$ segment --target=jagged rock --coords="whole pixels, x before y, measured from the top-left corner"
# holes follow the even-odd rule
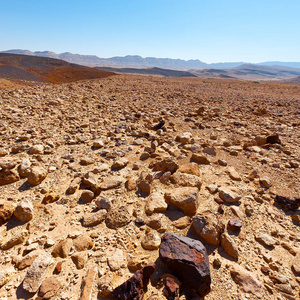
[[[266,188],[270,188],[272,185],[270,178],[266,176],[265,176],[261,178],[260,179],[260,183]]]
[[[20,180],[20,177],[16,169],[11,169],[5,168],[0,171],[0,185],[4,185],[8,184],[13,183]]]
[[[113,163],[112,168],[115,169],[120,169],[125,167],[129,162],[129,160],[125,157],[121,157],[123,158],[118,159]]]
[[[19,230],[16,226],[16,228],[15,230],[11,230],[6,238],[1,242],[1,246],[0,246],[2,250],[7,250],[17,245],[21,244],[27,239],[28,235],[28,231],[24,229],[23,230]]]
[[[226,202],[233,203],[239,201],[241,198],[241,196],[232,191],[228,188],[224,187],[220,187],[218,190],[220,198]]]
[[[151,213],[157,212],[166,211],[168,206],[168,205],[165,200],[163,195],[159,192],[155,192],[151,194],[146,198],[146,200],[145,209],[146,213],[153,214]]]
[[[93,143],[93,147],[97,148],[101,148],[105,145],[104,144],[102,140],[95,140]]]
[[[142,245],[145,249],[150,250],[154,250],[158,249],[161,242],[161,239],[159,235],[156,231],[153,230],[148,233],[147,233],[142,241]]]
[[[44,152],[44,146],[40,144],[36,145],[35,145],[29,148],[29,154],[43,154]]]
[[[240,285],[241,289],[245,292],[254,294],[256,297],[261,298],[263,297],[263,289],[261,283],[256,279],[255,274],[252,273],[248,271],[241,266],[237,264],[234,264],[230,269],[230,271],[233,277],[235,282]]]
[[[108,177],[104,179],[104,180],[100,185],[100,189],[102,190],[106,190],[118,187],[123,183],[123,181],[122,177],[116,176],[108,176]]]
[[[87,190],[83,190],[81,194],[81,197],[80,197],[83,202],[88,203],[92,201],[95,196],[93,191]]]
[[[232,237],[227,234],[228,233],[223,233],[221,236],[221,245],[226,253],[231,256],[235,258],[238,258],[239,255],[238,248],[235,242]]]
[[[70,184],[67,190],[67,193],[71,195],[72,194],[74,194],[79,187],[81,180],[81,178],[80,177],[76,177]]]
[[[263,233],[258,233],[255,237],[257,241],[258,241],[264,245],[266,246],[273,247],[276,243],[277,245],[277,241],[274,238],[267,234]]]
[[[73,245],[76,251],[84,251],[89,249],[91,245],[92,241],[92,240],[89,236],[85,235],[80,235],[73,240]]]
[[[115,271],[119,270],[124,263],[124,254],[122,250],[116,248],[112,255],[113,256],[108,257],[107,260],[108,265],[111,270],[111,271]]]
[[[100,277],[98,285],[99,291],[99,295],[102,297],[107,297],[111,296],[112,293],[116,285],[116,284],[113,277],[113,273],[109,272],[111,273],[104,274],[106,275]]]
[[[72,255],[71,258],[77,269],[83,269],[87,261],[87,254],[85,253],[76,253]]]
[[[185,173],[181,173],[177,171],[172,175],[170,177],[171,182],[178,185],[183,186],[196,187],[200,189],[202,184],[200,177],[193,175]]]
[[[222,222],[218,220],[217,216],[209,212],[202,213],[204,214],[194,216],[192,220],[194,229],[195,229],[197,233],[203,240],[209,244],[216,246],[220,246],[220,239],[221,235],[224,231],[225,226]]]
[[[42,203],[45,204],[53,203],[59,200],[60,198],[60,194],[54,192],[50,192],[46,194],[43,199]]]
[[[240,230],[240,229],[242,226],[241,220],[240,222],[238,219],[232,218],[234,219],[231,219],[229,220],[227,225],[228,229],[232,231],[236,231]]]
[[[162,214],[155,214],[151,216],[150,216],[146,223],[148,226],[158,231],[158,232],[162,232],[166,231],[167,224],[167,220],[168,220],[166,216]]]
[[[83,226],[88,227],[95,226],[101,223],[105,219],[107,212],[105,209],[102,209],[94,213],[91,213],[84,215],[83,220]]]
[[[82,282],[82,286],[80,299],[78,300],[90,300],[92,296],[92,292],[94,283],[97,273],[97,269],[98,269],[96,265],[95,265],[90,268],[89,268],[85,277]]]
[[[146,266],[149,262],[149,255],[143,255],[135,253],[134,254],[134,255],[129,258],[128,261],[127,266],[130,271],[134,272],[141,269]]]
[[[18,219],[23,222],[27,222],[31,220],[33,218],[33,214],[34,212],[32,202],[28,199],[24,199],[26,200],[22,200],[17,206],[14,212],[14,216]]]
[[[55,276],[51,276],[47,278],[42,282],[39,291],[38,295],[44,299],[49,299],[55,296],[58,292],[62,285],[61,281],[57,278]]]
[[[45,179],[47,175],[47,171],[41,166],[33,166],[30,171],[27,178],[28,178],[28,183],[34,186],[38,185],[39,184]]]
[[[20,177],[27,177],[29,175],[30,171],[31,163],[29,159],[27,158],[23,158],[25,159],[22,159],[21,163],[18,168],[18,170]]]
[[[300,198],[296,198],[292,199],[287,197],[276,195],[275,200],[274,198],[274,203],[281,207],[285,208],[284,209],[296,211],[300,206]]]
[[[157,162],[153,165],[154,171],[171,172],[172,174],[177,171],[177,170],[179,167],[178,163],[175,159],[171,158],[167,158]]]
[[[52,251],[52,256],[55,257],[59,257],[64,258],[68,257],[69,254],[73,243],[71,239],[67,239],[60,242],[56,245]]]
[[[189,132],[183,132],[185,133],[180,133],[176,136],[176,140],[180,142],[182,144],[187,144],[190,140],[192,136],[193,135]]]
[[[138,184],[139,189],[143,192],[147,194],[150,194],[151,192],[151,185],[149,181],[145,180],[141,180]]]
[[[210,164],[210,160],[205,156],[201,154],[193,153],[191,159],[200,164]]]
[[[187,216],[183,216],[185,217],[182,217],[172,222],[172,225],[179,229],[183,229],[190,225],[191,221],[191,218]]]
[[[199,164],[198,166],[198,164],[194,162],[191,162],[180,166],[177,171],[183,173],[192,174],[190,175],[200,176]]]
[[[203,245],[200,241],[194,240],[187,237],[182,237],[178,235],[170,233],[166,233],[162,238],[162,242],[159,251],[159,256],[162,262],[168,266],[172,271],[183,283],[189,290],[195,290],[199,296],[203,297],[210,292],[211,276],[210,278],[209,262],[205,247]]]
[[[53,261],[51,256],[49,253],[45,253],[40,255],[36,258],[28,269],[25,277],[23,283],[23,288],[27,291],[31,293],[36,293],[39,288],[43,280],[48,268],[52,262]]]
[[[184,213],[188,215],[192,215],[195,214],[199,205],[199,189],[195,187],[179,187],[181,188],[176,188],[166,192],[165,194],[165,198],[168,203],[172,203],[173,204],[184,211]]]
[[[3,203],[0,203],[0,226],[4,224],[9,220],[12,218],[15,209],[15,205],[7,201]]]
[[[113,290],[113,298],[117,300],[138,300],[143,299],[144,295],[147,291],[147,286],[149,282],[151,275],[154,273],[155,269],[155,264],[151,264],[146,266],[141,270],[136,271],[133,277],[132,277],[122,284]]]
[[[136,189],[137,185],[137,183],[135,179],[131,178],[129,179],[125,182],[125,186],[127,190],[128,191],[132,191]]]
[[[241,178],[237,171],[232,167],[229,167],[228,169],[228,173],[231,179],[237,181],[241,181]]]
[[[281,142],[279,138],[279,135],[276,133],[275,133],[271,135],[266,138],[266,143],[269,144],[281,144]]]
[[[164,286],[163,293],[164,296],[168,299],[179,299],[180,292],[180,288],[181,282],[174,276],[170,274],[165,274],[162,278]]]
[[[103,209],[108,210],[112,207],[112,203],[111,199],[106,198],[102,197],[104,198],[96,199],[95,203],[99,209]]]
[[[124,226],[131,222],[131,215],[125,206],[120,206],[122,207],[112,208],[110,209],[107,214],[106,219],[106,224],[109,228],[116,229]]]

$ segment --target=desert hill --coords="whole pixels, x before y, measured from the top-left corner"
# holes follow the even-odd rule
[[[243,64],[243,65],[230,69],[214,69],[194,70],[190,70],[190,72],[200,77],[230,78],[242,79],[247,80],[278,80],[289,79],[294,77],[300,74],[300,69],[288,67],[280,66],[266,66],[250,64]]]
[[[300,76],[297,76],[297,77],[289,79],[289,80],[284,81],[285,83],[296,84],[300,84]]]
[[[157,75],[167,77],[197,77],[196,75],[191,73],[191,72],[175,70],[158,68],[157,67],[153,68],[145,68],[147,69],[139,68],[126,68],[106,67],[95,67],[96,69],[103,70],[120,73],[125,74],[130,74],[151,75]]]
[[[106,71],[103,71],[80,65],[73,64],[57,59],[25,55],[11,54],[0,53],[0,78],[11,80],[36,81],[37,82],[63,83],[76,81],[86,79],[102,78],[114,75],[114,73]]]

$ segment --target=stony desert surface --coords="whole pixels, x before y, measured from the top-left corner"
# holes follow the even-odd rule
[[[165,78],[146,76],[118,75],[105,78],[58,85],[48,84],[18,87],[8,85],[0,91],[1,108],[0,141],[0,231],[0,299],[82,299],[202,299],[300,299],[300,170],[300,86],[284,84],[223,79]]]

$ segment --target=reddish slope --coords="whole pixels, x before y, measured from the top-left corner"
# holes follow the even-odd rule
[[[57,83],[64,83],[87,79],[91,79],[102,78],[115,75],[115,73],[96,69],[69,63],[61,60],[49,58],[23,55],[7,54],[0,53],[0,78],[3,78],[13,80],[24,80]]]

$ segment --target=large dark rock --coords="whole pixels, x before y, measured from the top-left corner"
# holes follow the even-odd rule
[[[273,134],[267,137],[266,142],[268,144],[281,144],[281,142],[279,138],[279,135],[276,133]]]
[[[134,276],[129,279],[121,285],[114,289],[113,293],[112,294],[114,299],[123,300],[139,300],[143,299],[144,294],[147,292],[147,286],[149,282],[151,275],[154,273],[155,269],[155,264],[153,263],[146,266],[142,269],[135,272]]]
[[[182,286],[188,290],[194,290],[199,296],[203,297],[210,292],[210,288],[211,280],[209,266],[209,260],[204,246],[200,241],[170,233],[166,233],[162,238],[162,240],[159,251],[159,255],[162,262],[167,265],[174,274],[176,276],[183,282]]]
[[[300,206],[300,198],[294,198],[294,199],[282,196],[276,195],[274,202],[276,204],[281,207],[285,209],[290,210],[296,211]]]

